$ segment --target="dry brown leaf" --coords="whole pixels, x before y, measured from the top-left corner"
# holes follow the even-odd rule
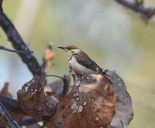
[[[47,96],[45,96],[44,91],[44,79],[43,77],[35,76],[33,79],[26,83],[22,86],[22,89],[17,92],[18,99],[21,105],[22,110],[26,113],[34,118],[39,120],[43,120],[47,117],[53,116],[52,115],[52,110],[55,109],[56,105],[58,102],[57,100],[53,100],[53,99]]]
[[[51,119],[48,123],[47,126],[49,128],[97,128],[105,128],[110,123],[112,119],[115,114],[115,107],[116,97],[112,89],[109,85],[107,81],[103,76],[99,75],[90,75],[94,78],[90,80],[87,80],[83,79],[81,83],[78,92],[78,83],[75,84],[69,95],[64,98],[60,99],[60,103],[58,105],[56,114]]]

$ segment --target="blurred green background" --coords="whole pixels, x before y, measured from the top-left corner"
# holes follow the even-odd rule
[[[42,63],[42,58],[48,43],[53,42],[53,50],[56,54],[54,61],[54,65],[49,74],[61,75],[68,74],[68,65],[67,58],[64,52],[56,47],[60,46],[75,45],[84,51],[104,69],[115,70],[124,80],[126,84],[128,92],[130,93],[133,103],[134,117],[129,126],[129,128],[155,128],[155,84],[155,40],[155,18],[152,18],[147,24],[141,19],[139,15],[126,8],[123,7],[113,0],[90,0],[88,1],[78,0],[9,0],[4,0],[3,5],[3,9],[6,14],[11,20],[26,43],[26,44],[30,43],[29,47],[33,52],[40,64]],[[32,75],[26,66],[16,54],[0,50],[0,87],[4,86],[4,82],[10,82],[10,87],[9,89],[12,95],[16,98],[16,92],[23,84],[31,79]],[[13,49],[11,45],[7,40],[6,36],[0,28],[0,45]],[[144,1],[146,7],[155,7],[155,0]],[[48,82],[53,82],[56,78],[48,77]]]

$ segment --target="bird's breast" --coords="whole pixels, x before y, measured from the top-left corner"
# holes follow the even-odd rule
[[[89,74],[93,74],[97,72],[94,72],[94,71],[90,69],[85,67],[77,62],[77,61],[74,56],[69,60],[69,63],[73,70],[77,73],[82,75]]]

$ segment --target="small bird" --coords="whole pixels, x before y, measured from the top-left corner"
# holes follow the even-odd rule
[[[104,76],[110,81],[106,76],[108,75],[104,72],[103,71],[93,60],[91,60],[89,56],[84,52],[80,49],[75,46],[71,45],[70,46],[64,47],[57,47],[61,49],[62,49],[66,52],[68,59],[69,64],[72,71],[73,70],[76,74],[79,79],[79,76],[85,76],[89,74],[100,74]]]

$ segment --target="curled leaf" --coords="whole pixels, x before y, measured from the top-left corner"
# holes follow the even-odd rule
[[[35,76],[33,79],[26,83],[22,86],[22,89],[17,92],[18,99],[24,112],[36,119],[41,120],[49,120],[44,118],[50,117],[53,115],[52,111],[56,109],[57,108],[55,108],[58,102],[58,100],[54,99],[54,101],[51,97],[45,96],[44,91],[44,79],[43,77]]]

